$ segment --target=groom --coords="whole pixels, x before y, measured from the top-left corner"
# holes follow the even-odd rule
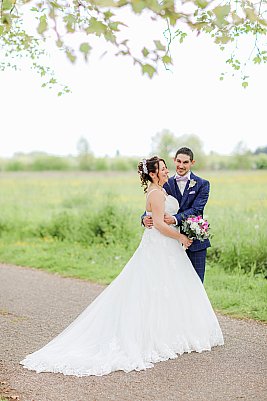
[[[203,215],[205,206],[208,200],[209,195],[210,185],[208,181],[199,177],[192,173],[191,168],[195,162],[192,150],[186,147],[178,149],[174,158],[174,162],[176,170],[176,174],[169,178],[168,182],[164,185],[164,188],[169,195],[171,195],[177,199],[179,203],[179,209],[177,214],[173,216],[166,214],[164,219],[167,224],[173,224],[181,226],[182,221],[191,215]],[[208,239],[203,242],[198,240],[194,240],[191,246],[186,251],[191,262],[202,282],[204,281],[205,268],[207,248],[210,247],[210,242]],[[153,225],[152,216],[145,216],[143,220],[144,225],[149,228]]]

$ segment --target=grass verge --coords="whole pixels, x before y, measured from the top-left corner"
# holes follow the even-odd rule
[[[0,242],[0,261],[4,263],[10,263],[18,265],[38,268],[64,276],[73,277],[84,279],[102,284],[109,284],[119,273],[134,251],[134,247],[126,250],[120,245],[109,246],[99,245],[95,245],[91,247],[86,247],[76,243],[69,243],[65,241],[48,241],[35,239],[23,241],[6,241],[2,239]],[[262,321],[267,321],[266,295],[267,293],[267,280],[261,275],[246,274],[240,271],[226,271],[218,264],[208,265],[205,280],[205,287],[212,304],[215,309],[223,313],[234,317],[243,318],[250,318]]]

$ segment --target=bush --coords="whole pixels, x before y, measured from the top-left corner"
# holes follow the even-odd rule
[[[109,170],[109,163],[107,158],[95,158],[94,165],[94,170],[99,171],[105,171]]]
[[[69,163],[67,159],[63,157],[54,156],[50,156],[46,155],[48,156],[41,156],[36,158],[31,162],[30,166],[30,170],[35,171],[55,171],[59,170],[60,171],[64,170],[68,170],[70,167]]]
[[[27,170],[27,165],[21,161],[15,159],[8,161],[5,165],[5,170],[8,171],[14,171],[12,172],[21,171]]]
[[[255,168],[258,169],[267,169],[267,154],[266,154],[260,153],[262,154],[258,154],[255,158]]]
[[[3,220],[0,220],[0,236],[2,236],[2,234],[9,232],[11,229],[11,225],[7,222]]]
[[[233,244],[231,246],[230,242],[227,242],[225,247],[212,246],[212,247],[208,249],[207,258],[208,262],[214,263],[222,268],[227,271],[242,271],[246,273],[257,274],[262,274],[267,276],[267,253],[266,246],[264,246],[264,240],[257,245],[249,243]]]
[[[129,171],[133,169],[132,164],[130,163],[128,158],[118,157],[111,159],[111,164],[110,169],[114,171]],[[135,168],[137,166],[137,162],[136,164]]]
[[[138,233],[136,229],[135,219],[131,218],[131,213],[124,208],[122,209],[113,204],[109,204],[101,207],[97,212],[83,212],[78,215],[68,212],[61,213],[53,217],[49,223],[45,224],[40,224],[35,231],[35,235],[43,238],[46,237],[51,237],[62,241],[67,240],[67,241],[80,243],[85,245],[98,244],[111,245],[109,244],[119,243],[127,248],[129,244],[129,238],[132,240],[133,235]]]

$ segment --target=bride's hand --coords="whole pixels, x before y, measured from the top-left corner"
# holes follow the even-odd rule
[[[186,235],[182,234],[181,233],[180,239],[179,241],[183,244],[184,248],[187,248],[185,249],[190,248],[188,247],[192,244],[193,240],[188,238]]]

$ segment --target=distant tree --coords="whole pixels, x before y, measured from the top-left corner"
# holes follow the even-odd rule
[[[79,164],[79,168],[82,170],[93,170],[94,168],[94,156],[90,149],[89,143],[85,137],[81,137],[78,142],[77,145],[78,156]]]
[[[168,167],[172,167],[171,162],[178,148],[186,146],[192,149],[196,163],[196,169],[203,168],[205,167],[205,154],[203,148],[203,143],[200,138],[196,135],[192,134],[186,135],[176,136],[168,130],[164,129],[153,137],[152,138],[152,153],[157,155],[165,159],[168,165]]]
[[[245,142],[243,141],[239,141],[235,146],[232,152],[233,155],[242,155],[250,153],[250,152]]]
[[[163,130],[152,137],[152,154],[158,155],[159,156],[165,159],[167,163],[174,155],[175,151],[177,147],[177,138],[172,132],[167,129],[163,129]]]
[[[201,139],[198,135],[192,134],[186,134],[181,136],[180,137],[179,135],[177,144],[179,148],[184,146],[188,147],[192,150],[194,154],[194,158],[196,161],[194,168],[197,169],[205,168],[206,167],[206,163],[205,154],[203,148],[203,143]]]
[[[261,146],[263,147],[258,147],[254,152],[254,154],[259,154],[263,153],[267,154],[267,146]]]
[[[88,141],[85,137],[82,137],[78,140],[77,145],[77,150],[79,154],[80,155],[84,154],[88,154],[90,149]]]
[[[251,153],[244,141],[239,141],[234,148],[232,153],[231,164],[231,168],[236,169],[246,169],[249,168],[247,167],[252,165],[251,157]]]

